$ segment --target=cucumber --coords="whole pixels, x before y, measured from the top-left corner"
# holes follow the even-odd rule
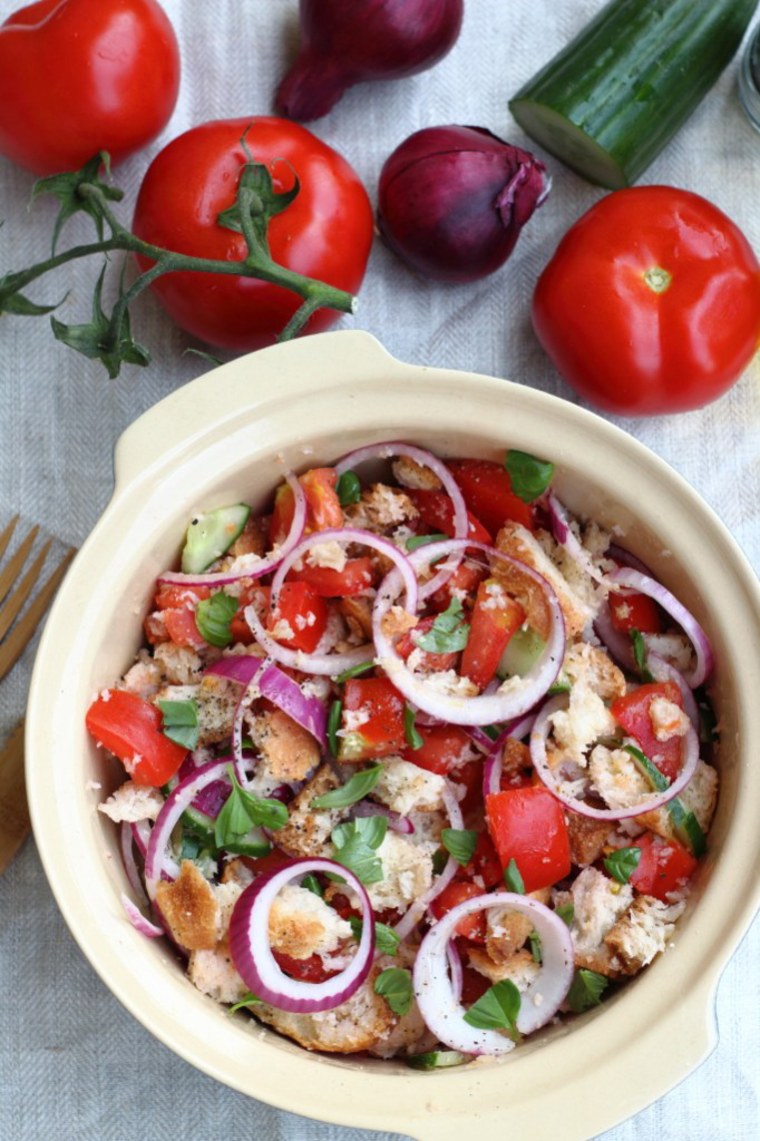
[[[514,118],[530,137],[587,180],[613,190],[633,184],[695,109],[734,55],[757,5],[757,0],[611,0],[579,35],[516,93],[508,105]]]
[[[537,661],[547,644],[531,627],[523,627],[516,631],[508,643],[502,654],[497,670],[497,674],[502,680],[514,675],[525,676]]]
[[[181,569],[183,573],[192,574],[202,573],[215,561],[227,552],[242,531],[250,515],[250,507],[242,504],[235,504],[207,512],[194,518],[188,528],[181,558]]]

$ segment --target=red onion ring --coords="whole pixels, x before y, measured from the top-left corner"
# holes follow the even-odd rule
[[[426,467],[436,475],[452,501],[454,538],[466,538],[469,533],[469,523],[465,501],[456,481],[442,460],[427,450],[399,441],[391,441],[359,448],[343,457],[336,466],[338,476],[369,459],[389,459],[395,456],[403,455]],[[449,559],[420,590],[420,598],[426,598],[445,584],[457,568],[463,556],[458,554],[454,559]]]
[[[265,664],[263,659],[250,655],[233,655],[218,660],[204,672],[229,678],[241,684],[242,689],[234,710],[231,740],[236,779],[243,786],[247,785],[242,743],[243,739],[242,724],[245,712],[260,690],[260,676]]]
[[[616,821],[633,817],[658,809],[677,796],[693,777],[699,758],[699,742],[694,730],[691,726],[684,736],[681,771],[666,789],[632,806],[616,809],[602,809],[591,806],[564,791],[557,782],[548,762],[546,751],[546,742],[551,729],[551,716],[568,703],[565,695],[560,695],[547,701],[537,716],[530,740],[531,759],[536,773],[550,792],[567,807],[584,816],[600,820]]]
[[[232,960],[245,985],[262,1000],[280,1009],[294,1013],[312,1013],[332,1009],[350,998],[370,974],[373,959],[375,939],[372,907],[364,885],[354,874],[341,864],[325,858],[309,858],[294,861],[284,868],[260,875],[244,890],[234,906],[229,925],[229,947]],[[358,896],[362,913],[362,929],[358,949],[348,966],[338,974],[320,983],[312,983],[293,979],[284,974],[273,956],[268,937],[270,912],[273,901],[283,887],[309,873],[327,873],[341,877]]]
[[[136,905],[125,893],[121,893],[120,899],[126,915],[133,927],[141,934],[149,938],[163,937],[166,933],[163,928],[153,923],[145,917]]]
[[[460,865],[454,856],[450,855],[442,871],[427,891],[410,905],[408,910],[394,926],[395,933],[403,940],[411,933],[420,921],[431,903],[453,879]],[[451,829],[460,830],[465,827],[460,806],[450,782],[447,778],[443,778],[445,782],[442,797],[449,819]]]
[[[700,687],[706,681],[713,669],[714,659],[712,648],[705,632],[691,612],[663,585],[650,576],[644,574],[630,567],[620,567],[609,574],[609,581],[618,586],[627,587],[650,597],[659,604],[682,629],[691,642],[695,653],[696,660],[693,669],[683,676],[692,689]]]
[[[542,960],[539,972],[523,994],[516,1025],[520,1033],[529,1034],[543,1026],[553,1018],[568,992],[572,981],[574,965],[574,948],[568,927],[552,910],[532,898],[507,892],[495,892],[464,901],[450,910],[425,935],[419,948],[413,970],[413,986],[419,1009],[428,1028],[449,1048],[473,1055],[502,1055],[512,1050],[516,1044],[497,1030],[472,1027],[464,1021],[465,1010],[456,994],[447,970],[447,950],[459,922],[473,913],[497,907],[509,908],[530,919],[541,940]]]
[[[684,711],[688,716],[695,731],[699,732],[699,714],[696,700],[692,691],[681,672],[660,656],[650,651],[647,656],[647,664],[651,675],[657,681],[672,681],[678,686],[682,698]]]
[[[160,583],[175,584],[189,586],[223,586],[244,579],[257,579],[274,570],[300,539],[303,533],[306,521],[307,504],[305,494],[300,483],[293,473],[287,472],[284,477],[294,496],[294,514],[288,534],[281,544],[273,549],[252,568],[240,573],[232,573],[225,571],[208,574],[191,574],[167,571],[162,573],[156,580]]]
[[[475,549],[515,567],[541,587],[549,606],[550,630],[543,653],[529,673],[522,679],[523,685],[512,694],[482,694],[471,697],[458,697],[437,693],[428,686],[425,680],[412,672],[383,631],[382,622],[399,590],[399,580],[386,576],[378,591],[373,611],[373,631],[378,663],[398,690],[414,705],[429,714],[454,724],[476,726],[509,721],[532,710],[557,677],[563,659],[565,646],[565,627],[561,609],[555,594],[548,582],[528,565],[486,544],[469,540],[449,540],[420,547],[408,557],[413,566],[422,566],[452,550]]]
[[[601,585],[607,585],[609,580],[607,575],[596,566],[589,552],[582,544],[572,529],[566,510],[554,493],[550,492],[547,497],[547,506],[552,534],[556,541],[588,576]]]
[[[340,653],[311,653],[282,646],[265,629],[255,607],[252,605],[245,608],[244,616],[257,642],[268,656],[284,666],[315,675],[333,677],[364,662],[373,655],[373,645],[368,644]]]
[[[130,822],[122,821],[120,828],[120,848],[125,872],[131,889],[143,905],[148,903],[144,890],[134,853],[134,849],[136,841],[133,826]]]
[[[389,829],[401,835],[413,835],[416,830],[412,820],[392,810],[385,805],[365,799],[358,802],[351,808],[350,817],[366,817],[382,815],[387,819]]]
[[[521,740],[531,732],[536,718],[535,713],[530,713],[514,722],[500,734],[496,740],[491,742],[488,737],[490,747],[484,759],[482,781],[483,797],[500,791],[500,784],[502,772],[502,755],[505,742],[510,738]]]

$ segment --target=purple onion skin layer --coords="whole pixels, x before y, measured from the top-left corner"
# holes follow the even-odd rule
[[[505,142],[483,128],[450,125],[423,129],[411,135],[386,160],[379,179],[377,219],[380,231],[388,246],[413,269],[427,277],[444,282],[465,283],[487,276],[502,266],[511,253],[524,226],[549,193],[551,182],[544,164],[528,152]]]
[[[299,11],[301,42],[298,56],[278,88],[275,102],[280,113],[298,121],[310,121],[326,115],[349,87],[359,82],[399,78],[416,74],[433,66],[449,52],[458,38],[462,24],[464,0],[300,0]]]

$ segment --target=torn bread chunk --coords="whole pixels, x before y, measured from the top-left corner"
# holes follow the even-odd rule
[[[380,777],[371,794],[372,798],[382,803],[395,812],[405,817],[411,812],[438,811],[443,808],[443,794],[446,787],[446,781],[442,776],[424,769],[413,763],[394,756],[390,756],[383,759]]]
[[[211,885],[203,876],[195,864],[189,860],[182,860],[179,876],[173,882],[159,881],[156,890],[156,902],[174,940],[187,950],[214,949],[219,939],[220,911]]]
[[[332,767],[325,763],[320,766],[314,775],[293,800],[289,807],[289,820],[277,833],[277,846],[292,857],[305,857],[322,856],[332,859],[333,851],[330,836],[333,830],[347,815],[347,809],[314,809],[311,805],[315,798],[338,788],[342,782]]]
[[[527,564],[545,579],[555,592],[565,621],[568,638],[578,638],[592,621],[595,613],[587,601],[580,597],[568,582],[534,536],[523,525],[516,522],[508,522],[498,533],[496,543],[498,549]],[[529,622],[542,636],[546,636],[546,621],[537,620],[535,613],[537,602],[533,594],[543,594],[539,587],[532,591],[526,584],[529,596],[527,600],[517,595],[525,607]],[[496,578],[503,582],[508,573],[503,564],[494,563],[493,572]],[[511,585],[508,580],[505,584],[509,590]]]
[[[676,921],[683,912],[685,904],[682,900],[668,904],[647,895],[637,895],[630,906],[605,937],[605,943],[613,952],[620,964],[623,974],[634,974],[650,963],[656,955],[664,951],[674,932]]]
[[[158,789],[149,786],[136,784],[133,780],[126,780],[105,802],[98,804],[98,809],[116,823],[126,822],[135,823],[146,820],[155,820],[164,805],[164,797]]]
[[[377,483],[363,490],[359,502],[346,506],[345,513],[348,525],[383,534],[399,526],[415,520],[419,513],[411,498],[402,490],[381,483]]]
[[[286,782],[303,780],[318,766],[321,756],[319,744],[311,734],[286,713],[278,708],[260,714],[247,722],[253,733],[256,746],[260,749],[264,763],[272,776]]]

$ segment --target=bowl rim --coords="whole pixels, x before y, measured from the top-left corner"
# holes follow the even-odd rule
[[[665,1059],[653,1048],[654,1036],[648,1021],[657,988],[677,979],[665,954],[637,982],[642,1012],[636,1015],[628,1002],[624,1019],[639,1068],[635,1090],[619,1078],[627,1068],[619,1050],[611,1060],[607,1041],[622,1002],[605,1005],[601,1029],[595,1016],[574,1026],[573,1107],[569,1108],[565,1088],[542,1082],[543,1054],[558,1040],[528,1046],[499,1065],[474,1063],[446,1077],[313,1056],[247,1024],[233,1028],[223,1008],[192,989],[201,1030],[190,1030],[171,1015],[172,1004],[184,1002],[189,985],[181,972],[167,972],[168,956],[152,964],[139,990],[130,967],[143,939],[125,922],[111,878],[89,867],[89,882],[97,887],[91,904],[72,888],[77,861],[70,851],[60,858],[68,839],[62,811],[71,811],[90,856],[99,844],[86,813],[95,809],[82,790],[67,790],[47,763],[56,742],[49,706],[71,720],[73,712],[62,708],[60,679],[82,653],[82,633],[72,630],[70,615],[87,606],[87,586],[104,540],[113,539],[139,499],[159,495],[158,488],[200,455],[220,456],[231,431],[233,442],[251,422],[266,423],[295,400],[353,392],[357,384],[377,402],[391,389],[407,402],[428,400],[433,385],[453,422],[454,411],[496,400],[547,431],[556,422],[599,444],[607,458],[618,455],[628,471],[639,469],[645,486],[666,488],[665,500],[679,504],[690,539],[700,529],[708,535],[708,562],[729,576],[743,620],[740,635],[748,647],[753,633],[760,643],[760,587],[743,553],[718,517],[681,476],[635,438],[593,412],[536,389],[479,374],[407,364],[394,358],[371,336],[353,331],[321,334],[239,358],[187,384],[152,407],[124,431],[115,450],[116,482],[113,497],[72,565],[50,613],[38,650],[30,688],[26,734],[27,782],[32,823],[46,875],[69,928],[91,964],[119,1000],[154,1035],[197,1068],[240,1091],[290,1111],[344,1125],[402,1132],[439,1141],[458,1136],[464,1117],[477,1117],[484,1139],[495,1138],[508,1096],[511,1124],[524,1123],[538,1141],[552,1136],[552,1122],[561,1112],[565,1137],[580,1139],[608,1129],[666,1092],[709,1054],[716,1041],[712,1002],[717,981],[760,904],[760,884],[747,872],[740,897],[718,860],[704,889],[714,908],[723,907],[724,927],[700,938],[701,949],[692,955],[693,990],[687,1010],[667,1008],[658,1015],[658,1031],[672,1047]],[[245,1070],[231,1054],[227,1039],[244,1044],[252,1062],[272,1060],[279,1048],[288,1065]],[[745,703],[739,711],[743,736],[760,735],[760,713]],[[516,1076],[543,1086],[540,1109],[524,1101]],[[760,798],[760,776],[740,760],[740,778]],[[578,445],[560,442],[561,462],[578,461]],[[615,1099],[600,1107],[592,1094],[603,1082]],[[292,1089],[308,1090],[308,1106],[293,1105]],[[738,847],[738,827],[728,833],[727,848]],[[320,1065],[330,1065],[329,1082],[319,1083]],[[361,399],[356,397],[351,414],[359,421]],[[760,666],[754,657],[751,672],[760,683]],[[55,785],[57,807],[51,802],[51,778]],[[251,392],[251,375],[258,381],[258,392]]]

